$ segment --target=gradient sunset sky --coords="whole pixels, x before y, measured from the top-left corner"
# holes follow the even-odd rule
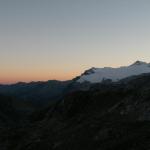
[[[150,0],[0,0],[0,83],[12,83],[20,81],[24,81],[28,82],[31,81],[55,79],[64,80],[70,79],[91,67],[99,67],[110,66],[115,67],[123,65],[128,65],[137,60],[140,60],[150,62]]]

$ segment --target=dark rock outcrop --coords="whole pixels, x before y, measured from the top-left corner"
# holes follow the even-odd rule
[[[119,82],[113,83],[104,83],[100,84],[92,85],[88,91],[75,91],[64,96],[61,101],[58,101],[49,106],[45,109],[35,113],[29,117],[29,123],[18,128],[18,127],[1,128],[0,131],[1,134],[0,139],[0,146],[2,150],[72,150],[150,150],[150,75],[146,74],[141,76],[137,76],[130,79],[123,80]]]

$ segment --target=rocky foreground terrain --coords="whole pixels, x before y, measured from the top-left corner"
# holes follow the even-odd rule
[[[4,95],[0,95],[0,150],[149,150],[150,148],[150,74],[145,74],[139,76],[127,78],[115,83],[108,82],[93,84],[89,90],[84,91],[80,90],[68,93],[61,98],[61,100],[55,102],[40,110],[33,111],[33,113],[25,116],[23,114],[15,110],[14,104],[15,98]]]

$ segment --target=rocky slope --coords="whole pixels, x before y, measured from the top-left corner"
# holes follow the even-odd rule
[[[57,102],[45,109],[39,112],[36,112],[28,118],[30,123],[21,125],[22,127],[17,127],[1,128],[0,131],[1,134],[0,139],[0,146],[2,150],[72,150],[121,150],[150,150],[150,79],[150,74],[145,74],[143,75],[125,79],[118,82],[112,83],[106,83],[96,84],[91,87],[89,91],[79,91],[73,92],[63,97],[63,99],[59,102]]]

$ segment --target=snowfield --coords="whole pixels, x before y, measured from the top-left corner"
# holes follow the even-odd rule
[[[124,78],[136,75],[139,75],[145,73],[150,73],[150,63],[148,63],[140,61],[137,61],[131,65],[117,68],[106,67],[102,68],[92,68],[86,71],[81,75],[77,81],[77,82],[84,83],[82,82],[99,83],[103,81],[103,80],[110,79],[114,82]]]

